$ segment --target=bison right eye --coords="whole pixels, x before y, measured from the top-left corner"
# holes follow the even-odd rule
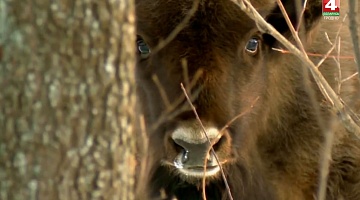
[[[150,48],[149,47],[142,38],[140,38],[136,40],[138,52],[140,55],[141,59],[145,59],[148,58],[151,52]]]
[[[245,47],[245,50],[248,54],[253,55],[257,54],[260,41],[259,43],[259,39],[255,38],[251,38],[248,42]]]

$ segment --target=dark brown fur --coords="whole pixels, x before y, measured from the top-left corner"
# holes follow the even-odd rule
[[[240,113],[248,109],[258,96],[259,99],[249,113],[233,122],[228,129],[229,140],[227,146],[232,151],[219,159],[230,161],[223,166],[234,199],[280,199],[285,200],[316,199],[319,183],[321,153],[324,145],[324,131],[331,127],[335,130],[331,164],[327,187],[327,199],[360,200],[360,140],[348,133],[333,113],[315,83],[308,76],[301,63],[295,56],[274,51],[272,47],[282,48],[280,44],[272,37],[260,33],[255,23],[233,3],[229,0],[200,0],[199,8],[188,24],[168,45],[145,60],[139,60],[137,68],[139,95],[148,128],[149,146],[149,159],[147,164],[149,181],[141,180],[138,184],[146,185],[146,189],[140,191],[138,198],[160,199],[160,191],[164,191],[168,199],[175,196],[179,199],[201,199],[201,184],[192,182],[180,177],[176,170],[170,166],[162,165],[164,161],[171,162],[175,155],[174,149],[169,141],[169,133],[182,121],[194,120],[195,116],[190,110],[179,113],[175,117],[164,120],[154,129],[153,128],[166,109],[158,87],[152,79],[153,74],[157,76],[170,102],[174,102],[183,95],[179,84],[185,81],[181,60],[186,58],[189,80],[193,79],[197,71],[202,70],[201,76],[192,90],[195,105],[202,121],[220,128]],[[138,33],[147,43],[152,50],[162,39],[166,38],[183,19],[192,6],[193,0],[137,0],[137,23]],[[321,20],[321,0],[309,0],[301,33],[307,52],[325,54],[331,46],[324,37],[324,31],[328,32],[333,42],[341,21],[331,22]],[[260,13],[285,36],[291,39],[289,30],[274,0],[253,0],[252,2]],[[359,84],[355,78],[343,84],[341,92],[345,100],[355,111],[359,112]],[[219,176],[207,181],[207,199],[228,199],[223,180]],[[328,59],[320,68],[332,86],[336,88],[337,67],[333,59]],[[255,55],[249,55],[244,52],[245,45],[253,35],[261,38],[260,51]],[[342,32],[341,55],[352,55],[348,28],[345,23]],[[346,60],[341,64],[343,79],[355,71],[354,60]],[[293,1],[285,0],[283,2],[294,24],[298,22]],[[344,4],[341,15],[345,13]],[[182,105],[187,104],[184,98]],[[180,106],[171,113],[177,112]],[[318,61],[319,57],[312,60]]]

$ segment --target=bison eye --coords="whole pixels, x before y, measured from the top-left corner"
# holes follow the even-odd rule
[[[140,55],[141,59],[145,59],[148,58],[151,52],[150,48],[149,47],[142,38],[138,38],[136,42],[137,43],[137,47],[139,55]]]
[[[251,38],[248,42],[245,47],[245,51],[249,54],[251,55],[255,55],[258,51],[259,43],[259,39],[255,38]]]

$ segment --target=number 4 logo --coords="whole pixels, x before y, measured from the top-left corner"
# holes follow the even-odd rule
[[[322,15],[325,16],[340,16],[340,0],[322,0]]]
[[[325,8],[331,9],[332,11],[337,10],[335,9],[339,7],[336,5],[336,1],[334,0],[330,0],[326,3]]]

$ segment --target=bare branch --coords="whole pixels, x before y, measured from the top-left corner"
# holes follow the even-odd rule
[[[159,91],[161,97],[166,107],[167,108],[171,106],[171,104],[166,94],[165,90],[160,82],[159,78],[155,75],[154,76],[153,74],[152,79],[157,87],[157,88]]]
[[[336,44],[335,42],[332,46],[320,61],[317,63],[316,68],[319,68],[323,63],[329,56],[334,49],[335,49],[336,45]]]
[[[282,0],[277,0],[277,3],[284,17],[289,28],[291,32],[293,37],[294,37],[295,41],[300,49],[303,53],[305,55],[307,55],[302,43],[298,35],[298,33],[294,28],[288,15],[281,1]],[[302,10],[302,14],[304,12],[305,8],[305,6]]]
[[[298,26],[297,25],[296,32],[298,32],[299,31],[302,21],[305,10],[307,4],[307,0],[305,0],[303,5],[303,9],[302,9],[300,14]]]
[[[347,81],[353,78],[360,73],[358,72],[355,73],[350,76],[346,78],[341,80],[342,83]]]
[[[159,126],[161,124],[165,121],[168,120],[170,120],[179,115],[179,114],[189,110],[188,106],[187,104],[182,106],[180,105],[184,102],[185,98],[184,96],[181,96],[172,102],[171,103],[169,107],[166,107],[166,110],[162,113],[158,119],[152,126],[150,130],[150,132],[155,131]],[[202,70],[198,70],[194,76],[193,75],[192,79],[187,87],[192,89],[196,84],[199,79],[203,73],[203,71]],[[193,96],[198,96],[196,95],[200,92],[201,88],[197,88],[194,92],[193,90]]]
[[[339,36],[338,40],[336,40],[338,44],[337,47],[337,54],[338,52],[337,58],[334,58],[334,59],[336,63],[336,65],[338,69],[338,77],[336,78],[338,83],[337,94],[340,95],[341,91],[341,87],[342,73],[340,61],[341,44],[341,39]]]
[[[260,97],[258,96],[251,104],[249,108],[239,114],[232,119],[220,130],[220,134],[222,134],[224,130],[230,126],[233,122],[248,113],[254,106],[259,99]]]
[[[161,40],[151,53],[155,53],[157,52],[163,48],[173,40],[188,24],[192,16],[194,15],[198,8],[200,1],[201,0],[194,0],[191,8],[189,11],[189,12],[184,18],[174,29],[169,35],[168,37],[163,40]]]
[[[349,59],[353,60],[355,58],[352,56],[347,56],[341,55],[343,56],[333,55],[328,55],[328,58],[334,58],[345,59]],[[284,49],[278,48],[273,47],[272,50],[277,51],[284,54],[291,54],[291,52],[288,52],[290,51]],[[311,57],[324,57],[324,54],[320,54],[308,52],[306,52],[307,55]],[[333,45],[333,43],[330,44]]]
[[[340,47],[339,45],[338,50],[338,54],[333,56],[330,56],[331,51],[332,52],[336,45],[336,40],[337,42],[338,40],[340,46],[340,39],[339,41],[340,33],[340,31],[342,28],[346,18],[347,18],[347,16],[346,14],[342,21],[336,35],[335,39],[335,43],[331,42],[330,38],[329,38],[327,33],[325,31],[325,35],[327,40],[332,47],[330,49],[324,57],[317,65],[316,67],[318,68],[326,59],[330,57],[334,58],[337,64],[340,58]]]

